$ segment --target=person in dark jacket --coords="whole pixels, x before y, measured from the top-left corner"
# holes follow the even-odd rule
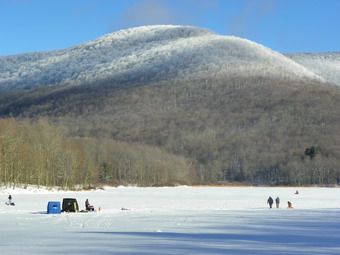
[[[276,206],[276,208],[279,208],[280,200],[280,199],[278,196],[275,200]]]
[[[86,199],[85,204],[86,211],[89,211],[90,210],[89,206],[90,208],[90,204],[88,199]]]
[[[273,200],[271,196],[270,195],[267,201],[267,205],[268,203],[271,210],[272,206],[272,205],[274,201]]]
[[[94,207],[91,205],[90,204],[88,199],[86,199],[85,203],[86,211],[94,211]]]

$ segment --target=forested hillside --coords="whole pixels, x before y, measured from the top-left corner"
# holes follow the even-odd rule
[[[150,186],[188,184],[229,184],[234,183],[276,185],[332,185],[340,183],[340,89],[336,72],[340,54],[293,55],[283,55],[263,46],[241,38],[217,35],[205,29],[176,26],[151,26],[120,31],[67,49],[0,57],[0,183],[14,186],[19,183],[55,186],[65,188],[127,184]],[[328,68],[323,68],[323,63],[327,63]]]
[[[238,182],[256,184],[287,185],[334,184],[339,182],[340,150],[340,93],[339,88],[316,82],[273,80],[260,77],[242,79],[238,77],[229,79],[189,80],[176,83],[157,83],[126,89],[118,89],[110,84],[99,84],[86,87],[65,89],[53,88],[22,92],[15,92],[0,96],[0,111],[3,117],[12,116],[18,119],[32,119],[47,118],[57,128],[63,127],[66,135],[65,139],[73,144],[75,139],[82,141],[91,141],[87,153],[92,157],[102,150],[108,161],[94,160],[94,166],[102,170],[96,171],[96,182],[123,183],[132,183],[154,185],[185,183],[233,183]],[[125,163],[124,157],[133,157],[126,161],[141,165],[145,162],[152,164],[159,177],[155,179],[130,176],[131,164]],[[108,149],[106,143],[120,145],[120,149]],[[140,152],[149,150],[150,154],[137,156]],[[118,159],[116,167],[112,167],[112,159]],[[151,150],[163,151],[162,155]],[[124,147],[117,141],[123,141]],[[121,174],[113,173],[118,170]]]

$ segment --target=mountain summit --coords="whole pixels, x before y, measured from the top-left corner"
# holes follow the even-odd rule
[[[323,80],[323,78],[286,56],[251,41],[231,36],[222,36],[205,29],[187,26],[177,26],[148,26],[133,28],[112,33],[91,41],[61,50],[29,53],[17,55],[0,57],[0,92],[44,86],[60,85],[72,86],[86,84],[100,80],[111,80],[122,85],[140,82],[144,83],[171,79],[202,78],[209,76],[222,77],[252,77],[256,76],[289,79],[298,79],[302,78]]]
[[[251,41],[235,37],[217,35],[206,29],[178,26],[146,26],[121,31],[66,49],[47,52],[38,52],[0,58],[0,117],[18,119],[22,129],[15,129],[18,125],[3,121],[2,128],[4,135],[0,139],[9,152],[4,151],[5,167],[5,175],[8,182],[31,179],[32,184],[55,183],[54,177],[64,186],[77,181],[87,183],[90,178],[104,184],[160,185],[236,183],[240,184],[291,185],[339,184],[340,168],[340,87],[329,85],[338,83],[339,54],[281,54]],[[27,129],[35,120],[40,125]],[[41,174],[49,165],[52,171]],[[17,177],[11,177],[10,173],[19,173]],[[65,141],[59,136],[65,133]],[[13,145],[7,143],[10,138]]]

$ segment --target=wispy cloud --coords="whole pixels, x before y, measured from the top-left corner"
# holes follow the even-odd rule
[[[122,22],[127,26],[149,25],[158,24],[168,24],[174,22],[175,20],[174,18],[176,13],[175,10],[170,7],[165,1],[155,0],[144,0],[138,2],[135,4],[130,6],[122,16]]]
[[[110,30],[115,30],[117,26],[125,28],[144,25],[167,24],[194,25],[198,24],[197,20],[201,15],[203,13],[214,8],[218,5],[218,0],[141,0],[130,6],[122,13],[121,17],[115,18],[115,23]]]
[[[230,34],[241,36],[246,36],[249,32],[253,25],[259,21],[267,15],[276,11],[278,7],[278,2],[281,0],[248,0],[241,11],[231,22],[229,26]]]

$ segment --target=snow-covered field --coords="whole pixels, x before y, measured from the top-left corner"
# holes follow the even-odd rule
[[[0,197],[3,202],[0,208],[0,240],[1,254],[165,254],[317,254],[340,254],[340,188],[298,188],[300,194],[294,195],[296,188],[246,187],[187,187],[165,188],[121,188],[107,188],[103,190],[75,192],[62,192],[31,189],[0,190]],[[103,210],[92,213],[76,213],[46,214],[48,201],[61,201],[65,197],[77,198],[81,210],[85,207],[84,203],[87,197],[97,210],[100,206]],[[280,209],[270,209],[266,203],[268,196],[281,198]],[[16,207],[5,205],[9,193],[12,194]],[[294,210],[286,209],[287,201],[292,201]]]

